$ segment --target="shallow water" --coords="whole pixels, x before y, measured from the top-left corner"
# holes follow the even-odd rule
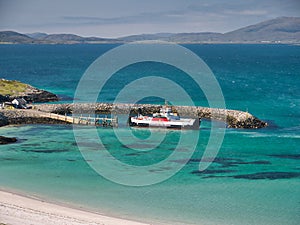
[[[300,168],[299,164],[300,154],[300,125],[299,102],[300,96],[300,55],[299,46],[277,45],[188,45],[187,47],[200,56],[210,67],[221,85],[228,108],[246,110],[269,123],[270,127],[257,130],[245,130],[227,129],[222,146],[216,158],[206,171],[199,172],[198,168],[210,134],[210,122],[202,121],[197,147],[191,159],[183,157],[191,149],[188,142],[178,148],[183,155],[179,158],[168,161],[168,166],[152,168],[152,173],[163,173],[178,165],[183,167],[178,173],[165,181],[157,184],[143,187],[130,187],[113,183],[95,172],[89,165],[96,159],[103,146],[117,159],[128,164],[138,166],[151,165],[165,159],[172,154],[178,143],[180,131],[155,131],[153,136],[146,130],[129,129],[122,125],[117,132],[124,137],[124,143],[117,140],[113,129],[97,128],[97,134],[103,142],[102,147],[98,145],[97,140],[91,139],[91,129],[82,127],[77,130],[85,139],[81,140],[80,151],[75,140],[72,126],[54,125],[33,125],[5,127],[0,129],[0,135],[19,137],[19,143],[0,146],[0,187],[13,189],[62,202],[66,202],[109,214],[129,218],[143,218],[141,220],[177,224],[299,224],[300,198]],[[113,47],[109,45],[43,46],[0,46],[0,76],[10,79],[16,79],[72,97],[79,78],[89,64],[99,55]],[[180,77],[180,71],[161,65],[136,65],[119,72],[126,82],[126,74],[153,69],[154,73],[172,73]],[[207,104],[202,95],[190,90],[198,105]],[[156,149],[152,140],[158,140],[161,134],[165,135],[164,141]],[[114,98],[112,92],[105,91],[101,97],[109,101]],[[189,131],[184,135],[193,137],[195,131]]]

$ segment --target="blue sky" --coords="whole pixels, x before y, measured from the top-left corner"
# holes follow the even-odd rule
[[[84,36],[113,37],[119,37],[134,34],[169,32],[173,33],[184,32],[227,32],[245,26],[266,20],[282,16],[296,16],[300,15],[300,0],[147,0],[86,0],[84,1],[72,0],[0,0],[0,30],[12,30],[23,33],[39,32],[54,33],[72,33]]]

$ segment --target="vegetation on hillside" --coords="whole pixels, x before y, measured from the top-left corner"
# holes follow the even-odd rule
[[[13,80],[9,80],[1,79],[0,82],[0,95],[6,96],[7,95],[12,96],[16,96],[20,95],[20,94],[25,92],[29,87],[27,84],[22,83],[19,81]]]

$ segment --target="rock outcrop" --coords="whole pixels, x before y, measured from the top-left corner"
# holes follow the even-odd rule
[[[17,142],[17,138],[13,137],[8,137],[0,136],[0,145],[13,143]]]
[[[40,103],[45,102],[50,102],[57,101],[59,100],[58,96],[50,92],[44,90],[36,89],[31,92],[27,92],[22,95],[16,96],[16,97],[14,96],[13,98],[23,98],[28,102],[36,103],[36,102]]]

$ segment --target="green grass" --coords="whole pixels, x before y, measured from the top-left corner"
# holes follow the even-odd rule
[[[18,81],[13,81],[1,79],[0,82],[0,95],[6,96],[7,95],[13,96],[26,91],[28,87],[28,85],[20,82]]]

